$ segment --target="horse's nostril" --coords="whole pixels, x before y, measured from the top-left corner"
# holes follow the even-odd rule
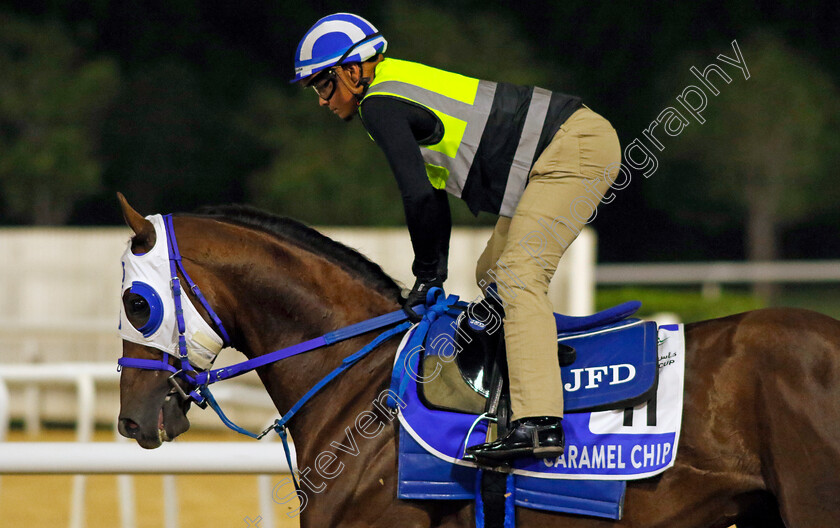
[[[139,430],[139,425],[131,419],[126,419],[124,418],[119,420],[119,424],[118,429],[120,433],[124,436],[128,438],[134,438]]]

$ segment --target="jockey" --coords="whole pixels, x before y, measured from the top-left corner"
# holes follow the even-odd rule
[[[593,215],[607,189],[619,172],[620,148],[617,136],[609,122],[582,104],[580,98],[539,88],[484,81],[412,62],[383,57],[388,42],[372,24],[357,15],[340,13],[321,18],[305,35],[296,50],[294,82],[314,88],[321,104],[347,122],[358,113],[366,130],[386,156],[400,189],[415,258],[411,270],[417,279],[403,307],[414,320],[418,319],[411,307],[424,301],[427,290],[446,281],[451,219],[446,192],[462,198],[475,215],[482,210],[500,216],[477,266],[477,284],[505,308],[504,326],[513,424],[509,432],[498,440],[469,448],[468,454],[484,460],[503,461],[522,456],[555,457],[564,452],[563,395],[554,315],[547,288],[563,253]]]

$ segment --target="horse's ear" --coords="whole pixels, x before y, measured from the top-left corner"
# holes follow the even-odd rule
[[[139,246],[146,246],[147,250],[153,247],[156,240],[156,235],[154,227],[152,223],[131,207],[127,200],[122,193],[117,192],[117,197],[120,204],[125,222],[132,230],[135,234],[132,245],[132,250]]]

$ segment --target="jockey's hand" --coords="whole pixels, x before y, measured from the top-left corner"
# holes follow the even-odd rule
[[[411,308],[420,304],[425,304],[428,291],[434,287],[443,288],[443,279],[437,278],[422,278],[418,277],[411,291],[403,304],[403,309],[408,316],[410,321],[415,323],[421,321],[422,317]]]

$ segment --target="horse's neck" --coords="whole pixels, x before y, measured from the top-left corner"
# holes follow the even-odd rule
[[[240,284],[233,284],[238,302],[236,317],[241,349],[250,357],[255,357],[320,336],[331,331],[398,309],[395,301],[372,289],[363,281],[323,258],[294,247],[284,247],[280,263],[275,249],[264,256],[264,266],[251,265],[249,269],[261,268],[265,276],[251,277]],[[333,440],[341,442],[345,425],[352,427],[357,414],[370,407],[376,394],[374,390],[388,379],[396,344],[392,342],[375,351],[327,386],[303,407],[290,424],[299,452],[318,449],[315,437],[325,440],[327,445]],[[259,369],[258,373],[279,411],[285,412],[322,378],[338,366],[344,358],[360,349],[378,334],[372,333],[286,359]]]
[[[326,450],[337,452],[332,446],[333,441],[346,447],[353,458],[363,457],[369,446],[358,446],[359,435],[352,436],[357,417],[367,410],[374,408],[373,403],[379,393],[387,387],[396,346],[395,339],[373,351],[358,363],[342,373],[322,389],[301,408],[289,424],[298,454],[298,463],[302,466],[311,467],[316,456]],[[377,330],[353,339],[296,356],[274,364],[261,376],[266,387],[281,414],[285,412],[322,379],[340,365],[343,359],[360,350],[378,335]],[[334,310],[341,315],[327,318],[331,323],[316,326],[310,335],[301,335],[298,340],[322,335],[330,331],[392,311],[393,307],[384,310],[374,301],[367,309]],[[325,314],[332,307],[324,307]]]

